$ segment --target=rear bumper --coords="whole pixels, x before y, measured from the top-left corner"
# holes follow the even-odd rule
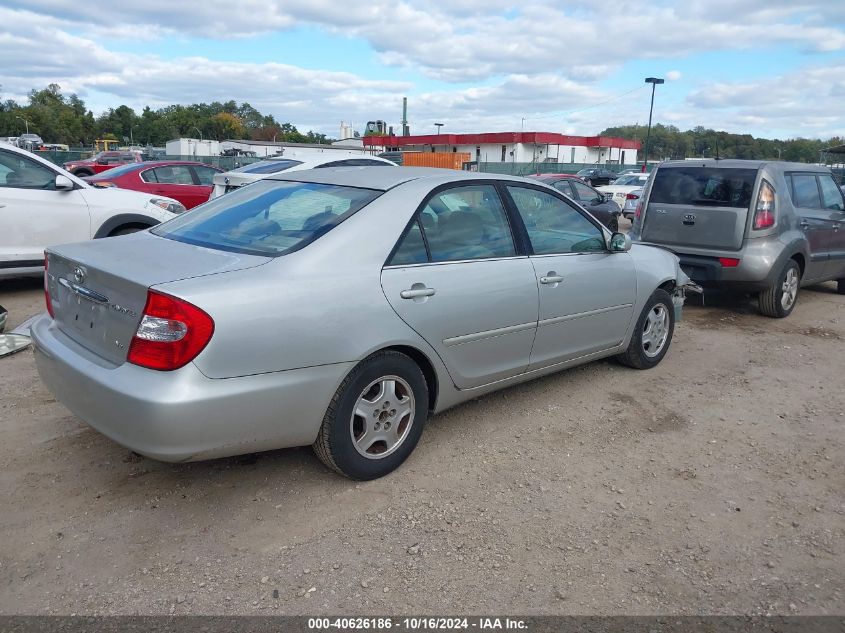
[[[107,437],[132,450],[155,459],[174,462],[199,460],[309,444],[313,443],[331,398],[353,363],[345,363],[226,379],[209,379],[192,364],[171,372],[157,372],[126,363],[115,367],[93,355],[63,334],[49,316],[45,315],[32,325],[31,331],[37,367],[42,380],[55,397],[76,415]]]

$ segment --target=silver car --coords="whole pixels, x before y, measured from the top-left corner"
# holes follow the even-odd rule
[[[45,285],[50,312],[32,326],[38,368],[43,381],[61,402],[103,434],[139,453],[165,461],[195,460],[310,444],[330,468],[355,479],[373,479],[394,470],[413,450],[430,415],[497,389],[610,355],[635,368],[653,368],[667,353],[687,282],[675,255],[657,247],[633,246],[625,234],[613,234],[554,189],[520,178],[422,168],[360,168],[321,169],[273,176],[218,198],[175,220],[133,235],[48,249]]]

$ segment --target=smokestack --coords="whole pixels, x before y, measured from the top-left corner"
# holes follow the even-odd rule
[[[410,136],[409,129],[407,118],[407,97],[403,97],[403,103],[402,126],[402,136]]]

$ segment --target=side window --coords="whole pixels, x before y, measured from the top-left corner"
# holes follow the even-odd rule
[[[535,254],[558,254],[592,252],[602,252],[606,250],[603,232],[574,208],[559,198],[538,190],[508,185],[508,190],[511,195],[525,225]]]
[[[842,211],[845,210],[845,204],[843,201],[843,194],[830,175],[821,175],[818,177],[821,189],[822,199],[822,205],[825,209]]]
[[[421,214],[420,219],[430,250],[432,261],[437,262],[514,256],[516,252],[505,210],[495,188],[490,185],[458,187],[443,192],[433,197]]]
[[[173,165],[171,166],[159,167],[154,170],[156,179],[158,183],[166,184],[193,185],[193,180],[189,166],[185,165]]]
[[[209,186],[213,185],[213,176],[219,172],[209,167],[199,166],[194,166],[193,169],[197,177],[200,184],[201,185]]]
[[[580,182],[575,181],[571,183],[576,193],[576,199],[585,202],[589,202],[598,198],[597,192],[590,187]]]
[[[406,265],[411,264],[424,263],[428,261],[428,256],[419,223],[417,219],[411,226],[401,243],[388,263],[388,265]]]
[[[56,175],[53,171],[42,165],[25,157],[10,153],[0,151],[0,187],[27,189],[54,189]]]
[[[793,203],[796,207],[803,208],[821,208],[821,202],[815,174],[792,173],[792,195]]]
[[[141,172],[140,176],[143,181],[147,183],[157,183],[158,181],[156,177],[156,169],[148,169]]]
[[[562,180],[554,183],[554,188],[569,197],[574,197],[574,194],[571,188],[570,183],[566,180]]]

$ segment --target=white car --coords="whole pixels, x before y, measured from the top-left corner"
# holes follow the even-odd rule
[[[241,167],[231,171],[215,175],[213,179],[214,186],[209,199],[213,199],[242,186],[281,172],[299,171],[317,168],[353,166],[384,166],[397,167],[396,163],[379,157],[357,154],[351,155],[346,152],[339,154],[342,150],[327,150],[319,153],[309,152],[289,152],[283,156],[273,157]]]
[[[636,174],[630,174],[621,176],[610,185],[597,187],[597,190],[607,194],[612,194],[612,200],[624,209],[624,206],[628,195],[638,189],[642,189],[645,185],[649,177],[649,173],[638,173]]]
[[[129,233],[153,226],[185,211],[185,207],[174,199],[115,188],[95,188],[50,162],[27,151],[4,143],[0,143],[0,239],[0,278],[43,274],[44,248],[60,244]]]

